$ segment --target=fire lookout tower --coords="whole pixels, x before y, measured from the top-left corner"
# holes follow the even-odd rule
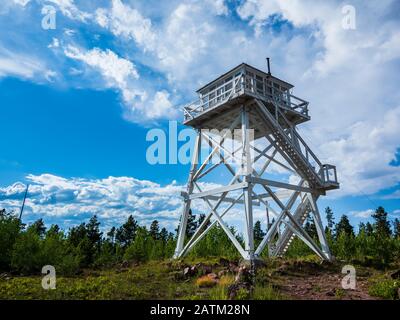
[[[295,236],[299,237],[322,259],[331,261],[332,257],[326,239],[316,200],[327,191],[339,188],[335,166],[328,164],[322,164],[297,131],[295,126],[310,120],[308,112],[308,102],[293,95],[293,85],[271,75],[268,58],[268,73],[243,63],[198,90],[199,100],[184,106],[184,124],[192,127],[197,131],[197,135],[186,192],[182,192],[184,204],[174,258],[183,257],[199,242],[217,222],[222,228],[244,259],[252,261],[260,256],[263,250],[267,247],[269,256],[281,256],[285,254]],[[185,239],[189,212],[195,202],[202,201],[210,211],[190,239]],[[235,214],[236,219],[243,221],[243,246],[222,218],[230,213]],[[262,216],[266,223],[266,234],[256,248],[254,241],[254,222],[253,215]],[[209,189],[202,182],[205,177],[211,177],[217,167],[226,169],[229,176],[223,185],[220,180]],[[313,218],[317,231],[318,241],[312,238],[302,226],[309,215]],[[230,151],[226,145],[228,140],[235,142],[239,147]],[[216,130],[225,133],[219,135],[219,140],[211,133]],[[228,136],[234,130],[239,130],[240,135]],[[203,157],[205,144],[207,148],[207,155]],[[218,157],[218,161],[210,160]]]

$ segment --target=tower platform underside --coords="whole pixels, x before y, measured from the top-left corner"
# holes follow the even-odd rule
[[[183,124],[200,130],[203,129],[210,129],[223,130],[229,128],[233,120],[237,118],[241,111],[241,106],[252,104],[252,103],[256,97],[253,95],[244,93],[233,98],[222,104],[211,107],[196,115],[193,119],[185,120]],[[257,139],[271,133],[264,125],[255,107],[249,107],[249,114],[250,128],[254,129],[254,138]],[[310,117],[293,110],[281,108],[282,111],[289,122],[295,125],[303,123],[310,120]],[[270,112],[274,112],[275,106],[271,103],[264,100],[264,103]],[[281,121],[279,125],[286,129],[290,126],[286,123]],[[242,128],[240,123],[233,129],[238,129]]]

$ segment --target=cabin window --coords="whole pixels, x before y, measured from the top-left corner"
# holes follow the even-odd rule
[[[257,75],[256,78],[256,88],[258,93],[260,94],[264,94],[264,90],[263,92],[264,87],[263,82],[263,78]]]
[[[216,89],[215,85],[211,87],[210,86],[209,93],[209,104],[210,106],[214,105],[216,101],[215,100],[215,89]]]
[[[225,83],[230,82],[233,78],[234,77],[230,76],[225,79]]]

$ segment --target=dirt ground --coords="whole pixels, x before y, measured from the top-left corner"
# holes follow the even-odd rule
[[[371,271],[364,269],[358,270],[356,278],[356,285],[355,289],[343,289],[341,283],[342,279],[347,275],[341,273],[341,264],[329,265],[323,265],[311,263],[305,264],[284,264],[272,273],[273,284],[278,288],[279,292],[291,299],[302,300],[374,300],[379,299],[368,294],[368,277],[371,276]]]

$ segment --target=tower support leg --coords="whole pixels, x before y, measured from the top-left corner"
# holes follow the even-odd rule
[[[174,255],[174,258],[179,258],[181,254],[183,248],[187,226],[188,218],[191,202],[189,198],[185,197],[184,201],[183,210],[179,227],[177,243]],[[201,152],[201,134],[202,133],[198,132],[195,143],[195,145],[189,177],[187,187],[187,194],[191,194],[193,192],[194,184],[194,177],[198,165],[199,159]]]
[[[252,197],[253,191],[252,184],[248,182],[248,187],[243,189],[244,199],[244,211],[246,217],[245,240],[245,250],[247,254],[246,260],[254,261],[254,235],[253,212],[252,208],[253,196]],[[250,144],[251,140],[249,122],[249,115],[247,111],[245,106],[242,106],[241,112],[242,150],[242,156],[241,171],[243,177],[243,181],[245,181],[247,176],[251,175],[253,170],[252,161],[250,150]]]
[[[317,199],[314,195],[310,194],[308,196],[310,201],[313,214],[314,218],[314,222],[316,227],[317,232],[322,251],[327,261],[332,261],[332,257],[326,237],[319,211],[316,201]]]

